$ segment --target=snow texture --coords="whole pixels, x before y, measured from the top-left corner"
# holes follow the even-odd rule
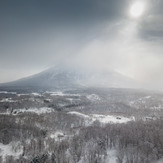
[[[68,114],[70,114],[78,116],[85,119],[86,122],[88,122],[87,126],[88,125],[89,125],[93,123],[94,121],[98,121],[104,124],[111,123],[126,123],[130,121],[134,121],[135,120],[134,117],[127,118],[127,117],[120,116],[106,115],[93,114],[89,115],[84,114],[79,112],[73,111],[72,112],[68,112]]]
[[[88,95],[87,98],[91,101],[93,102],[101,100],[100,99],[100,97],[99,96],[95,94],[90,94],[92,95]]]
[[[8,111],[4,113],[0,113],[2,115],[7,115],[11,114],[16,115],[22,113],[29,113],[27,112],[31,113],[35,113],[39,115],[47,113],[55,112],[54,111],[52,108],[45,107],[41,107],[43,108],[31,108],[25,109],[27,108],[19,109],[14,109],[12,112],[12,113]]]
[[[0,102],[10,102],[8,103],[14,102],[18,102],[16,100],[12,100],[12,98],[2,98],[4,99],[0,100]]]
[[[116,154],[116,150],[112,149],[113,150],[109,149],[107,152],[107,156],[105,162],[106,163],[117,163],[116,159],[117,160]]]
[[[5,145],[1,143],[0,144],[0,155],[2,158],[3,162],[5,162],[7,156],[13,156],[14,159],[18,159],[21,154],[22,156],[23,152],[23,147],[20,142],[12,142],[9,144]]]

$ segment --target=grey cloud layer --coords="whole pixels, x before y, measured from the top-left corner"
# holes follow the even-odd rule
[[[41,70],[53,64],[58,64],[65,61],[78,65],[83,64],[95,67],[112,68],[124,74],[135,78],[144,82],[148,82],[150,86],[158,81],[163,81],[163,78],[159,76],[163,70],[163,55],[162,57],[163,49],[162,47],[163,43],[163,23],[162,19],[163,13],[163,0],[144,0],[148,5],[143,17],[138,20],[132,20],[128,14],[129,7],[134,0],[28,0],[24,1],[20,0],[6,0],[0,2],[0,18],[1,22],[0,31],[0,73],[3,73],[0,82],[6,81],[31,74]]]

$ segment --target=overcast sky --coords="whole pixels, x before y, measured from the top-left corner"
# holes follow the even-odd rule
[[[39,72],[53,65],[62,63],[66,61],[71,64],[82,65],[88,65],[93,67],[113,69],[125,75],[146,83],[154,89],[156,84],[158,88],[163,88],[163,30],[163,0],[141,0],[144,4],[144,12],[140,17],[136,18],[132,17],[129,11],[133,3],[138,0],[1,0],[0,3],[0,82],[5,82],[10,81]]]

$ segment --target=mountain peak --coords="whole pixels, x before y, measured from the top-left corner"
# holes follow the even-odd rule
[[[93,69],[85,67],[85,68],[70,66],[54,66],[40,73],[24,78],[11,82],[2,84],[2,86],[13,86],[34,87],[47,87],[62,88],[66,88],[82,86],[91,87],[107,87],[128,88],[133,88],[136,86],[136,82],[129,78],[119,73],[112,70],[100,69]]]

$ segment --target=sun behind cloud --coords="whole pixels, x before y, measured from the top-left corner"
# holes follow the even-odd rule
[[[133,3],[130,8],[130,15],[134,18],[136,18],[141,17],[145,10],[145,3],[141,1],[136,1],[138,2]]]

